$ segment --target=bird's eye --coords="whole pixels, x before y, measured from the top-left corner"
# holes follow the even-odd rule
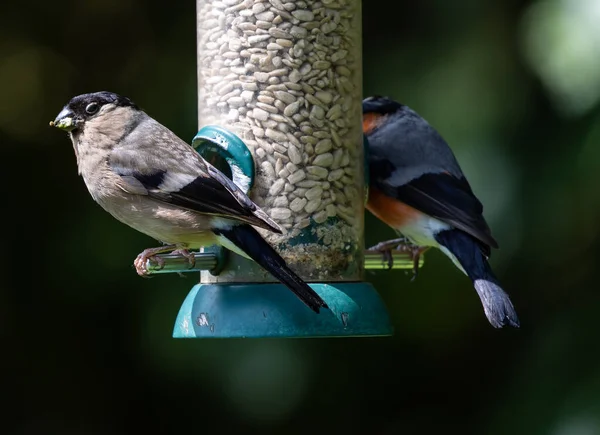
[[[88,104],[85,109],[88,114],[92,115],[98,112],[99,108],[99,107],[98,103],[94,102],[89,104]]]

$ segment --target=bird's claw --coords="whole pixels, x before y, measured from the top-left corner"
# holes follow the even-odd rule
[[[423,253],[429,249],[429,247],[424,247],[412,244],[401,244],[396,247],[396,251],[397,250],[411,254],[411,259],[413,262],[413,266],[412,271],[413,275],[410,282],[414,282],[416,279],[418,274],[420,258]]]
[[[395,248],[399,245],[411,243],[405,238],[396,238],[398,239],[393,239],[381,242],[367,249],[370,251],[378,251],[376,252],[390,251]]]
[[[165,262],[163,258],[156,255],[163,252],[172,251],[171,254],[180,255],[186,258],[189,264],[189,269],[194,268],[196,262],[194,254],[183,248],[179,248],[175,249],[177,245],[169,245],[158,248],[150,248],[145,250],[137,256],[134,262],[134,266],[138,275],[144,277],[151,277],[147,266],[148,262],[152,263],[152,268],[154,271],[163,269],[165,265]],[[183,276],[181,272],[179,276]]]
[[[195,267],[196,261],[195,255],[188,250],[186,249],[178,249],[174,251],[172,251],[172,254],[176,255],[180,255],[184,257],[188,260],[189,268],[189,269],[193,269]]]
[[[168,245],[157,248],[150,248],[146,249],[135,258],[134,262],[134,266],[138,275],[144,277],[149,277],[149,272],[147,268],[147,262],[155,263],[154,270],[160,270],[164,267],[165,263],[163,258],[157,256],[157,254],[175,249],[177,245]]]
[[[393,266],[394,261],[391,249],[385,249],[381,251],[380,251],[382,255],[382,261],[387,262],[388,268],[388,270],[391,270]]]
[[[393,265],[393,259],[392,250],[396,250],[402,252],[409,253],[413,262],[413,270],[412,268],[413,276],[411,281],[415,280],[418,274],[418,272],[420,257],[429,247],[424,247],[412,244],[407,238],[398,238],[379,243],[367,249],[370,251],[381,252],[383,259],[388,265],[388,269],[392,269]]]
[[[138,275],[144,277],[149,277],[147,266],[147,262],[149,261],[156,264],[155,270],[161,270],[164,266],[164,260],[160,257],[153,253],[147,253],[147,249],[137,256],[134,262],[134,266]]]
[[[381,242],[367,249],[368,251],[372,251],[381,253],[383,262],[387,263],[388,267],[388,270],[392,270],[394,262],[393,257],[391,250],[397,249],[398,246],[407,244],[408,240],[405,238],[399,238]]]

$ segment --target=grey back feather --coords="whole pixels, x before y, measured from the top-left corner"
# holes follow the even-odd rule
[[[119,175],[123,182],[121,186],[133,194],[149,195],[156,199],[206,214],[218,215],[256,225],[280,233],[282,228],[262,210],[231,180],[200,156],[193,148],[155,120],[144,114],[137,124],[113,149],[109,157],[109,165],[115,173]]]
[[[376,159],[382,159],[389,160],[397,169],[389,183],[396,185],[402,185],[426,173],[434,173],[449,172],[457,178],[462,178],[463,174],[455,157],[447,143],[431,125],[410,108],[404,106],[402,110],[386,116],[391,116],[395,118],[393,122],[385,122],[370,135],[369,139],[371,158]],[[401,136],[396,132],[402,131]]]

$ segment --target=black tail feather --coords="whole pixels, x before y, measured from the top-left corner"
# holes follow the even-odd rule
[[[445,230],[435,235],[437,242],[447,248],[456,258],[472,281],[482,303],[487,318],[492,326],[499,328],[508,325],[514,327],[520,326],[515,309],[508,295],[501,287],[479,245],[481,243],[465,232],[458,230]]]
[[[213,230],[216,234],[221,235],[226,238],[279,280],[297,295],[299,299],[315,312],[319,313],[321,307],[328,308],[324,300],[305,282],[288,267],[285,261],[262,237],[252,226],[245,224],[241,224],[225,229],[217,229]]]

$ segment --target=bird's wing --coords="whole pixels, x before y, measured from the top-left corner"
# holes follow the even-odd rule
[[[280,233],[282,229],[227,177],[203,159],[193,150],[166,150],[160,158],[145,154],[141,149],[115,148],[111,153],[108,160],[109,166],[122,180],[120,187],[132,194],[145,195],[160,201],[204,214],[220,216],[241,221]]]
[[[407,182],[395,183],[393,174],[384,177],[386,170],[379,171],[376,164],[371,169],[371,173],[375,175],[371,185],[386,195],[396,199],[428,215],[436,218],[464,231],[485,244],[484,250],[489,257],[489,246],[496,248],[499,246],[493,236],[482,214],[483,206],[473,193],[468,181],[464,177],[458,178],[445,172],[433,173],[426,173]]]

